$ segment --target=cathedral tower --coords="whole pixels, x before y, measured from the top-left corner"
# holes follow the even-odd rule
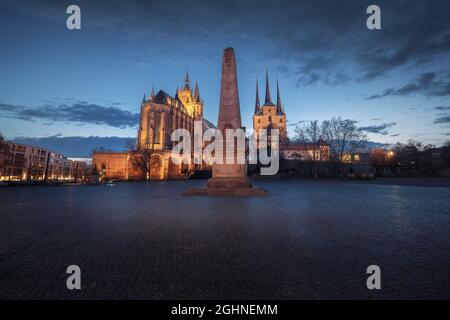
[[[194,120],[198,121],[202,121],[203,117],[203,100],[200,96],[198,85],[198,83],[195,84],[195,89],[193,93],[190,83],[189,75],[190,74],[186,73],[184,86],[179,90],[177,90],[177,97],[185,107],[189,115],[194,118]]]

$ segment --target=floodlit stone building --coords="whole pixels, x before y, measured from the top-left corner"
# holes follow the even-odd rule
[[[282,105],[279,85],[277,80],[277,95],[276,104],[272,102],[272,97],[271,97],[268,73],[266,70],[266,88],[264,104],[260,105],[259,93],[258,88],[258,83],[256,83],[256,95],[255,108],[253,118],[253,128],[255,133],[258,134],[260,129],[267,129],[268,141],[270,145],[270,137],[272,129],[279,129],[280,157],[286,160],[302,160],[306,161],[314,159],[318,161],[328,161],[330,157],[329,145],[320,139],[315,143],[301,143],[290,141],[287,135],[287,119],[283,104]]]
[[[204,163],[200,164],[185,164],[175,165],[170,158],[174,144],[171,140],[171,134],[176,129],[182,128],[188,130],[193,138],[194,134],[194,121],[201,121],[203,131],[210,128],[214,128],[214,125],[203,117],[204,104],[197,82],[193,91],[190,82],[189,75],[186,74],[184,84],[181,89],[177,89],[173,97],[162,90],[155,94],[153,89],[148,100],[145,96],[141,104],[139,128],[137,135],[136,150],[149,150],[148,154],[151,159],[152,164],[147,177],[143,169],[133,161],[133,152],[104,152],[98,151],[93,153],[93,165],[100,173],[103,178],[126,180],[135,180],[145,178],[156,180],[178,179],[185,177],[187,172],[194,170],[203,170],[208,166]]]
[[[262,106],[260,104],[258,88],[258,83],[256,83],[256,94],[255,109],[253,117],[253,128],[255,133],[258,134],[260,129],[267,129],[269,135],[271,129],[278,129],[280,136],[280,144],[282,145],[287,142],[286,117],[281,100],[279,86],[277,80],[277,100],[276,104],[273,103],[271,97],[269,81],[268,72],[266,72],[266,85],[265,100]]]

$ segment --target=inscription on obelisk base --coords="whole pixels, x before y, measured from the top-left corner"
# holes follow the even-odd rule
[[[257,188],[253,188],[247,177],[247,169],[246,164],[239,164],[236,162],[232,164],[213,164],[212,171],[212,177],[208,181],[207,188],[198,188],[187,191],[184,195],[240,195],[244,196],[259,195],[265,195],[267,191]],[[225,129],[242,129],[240,110],[235,54],[233,48],[226,48],[224,52],[222,68],[220,98],[218,124],[218,129],[221,130],[224,138],[226,138]],[[226,143],[234,143],[234,140]],[[223,151],[226,150],[224,145]]]

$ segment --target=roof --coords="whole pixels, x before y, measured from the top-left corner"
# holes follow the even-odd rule
[[[267,106],[277,107],[276,106],[274,103],[270,102],[265,102],[262,107]]]
[[[155,102],[158,103],[170,103],[171,100],[173,100],[173,97],[169,95],[169,94],[162,90],[159,90],[157,94],[155,96]]]
[[[204,132],[207,129],[214,129],[217,127],[214,124],[207,120],[208,119],[203,118],[202,124],[202,128]]]
[[[310,150],[314,149],[314,144],[312,143],[290,143],[282,148],[284,149],[282,150],[287,150],[299,151]],[[328,146],[328,144],[324,143],[322,143],[318,146]],[[316,146],[317,148],[317,145]]]

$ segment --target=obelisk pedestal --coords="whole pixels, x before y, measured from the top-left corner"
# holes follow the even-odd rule
[[[187,195],[240,195],[244,196],[257,195],[265,195],[267,191],[257,188],[253,188],[247,177],[247,169],[246,164],[240,164],[235,161],[235,163],[213,164],[212,169],[212,177],[208,181],[207,188],[201,188],[193,189],[185,193]],[[233,48],[226,48],[224,52],[222,68],[221,83],[220,99],[218,123],[218,129],[221,130],[224,138],[226,137],[225,129],[242,129],[237,78],[235,53]],[[234,137],[232,141],[225,141],[225,143],[234,143]],[[238,158],[235,153],[235,159]],[[225,152],[225,144],[223,150]]]

